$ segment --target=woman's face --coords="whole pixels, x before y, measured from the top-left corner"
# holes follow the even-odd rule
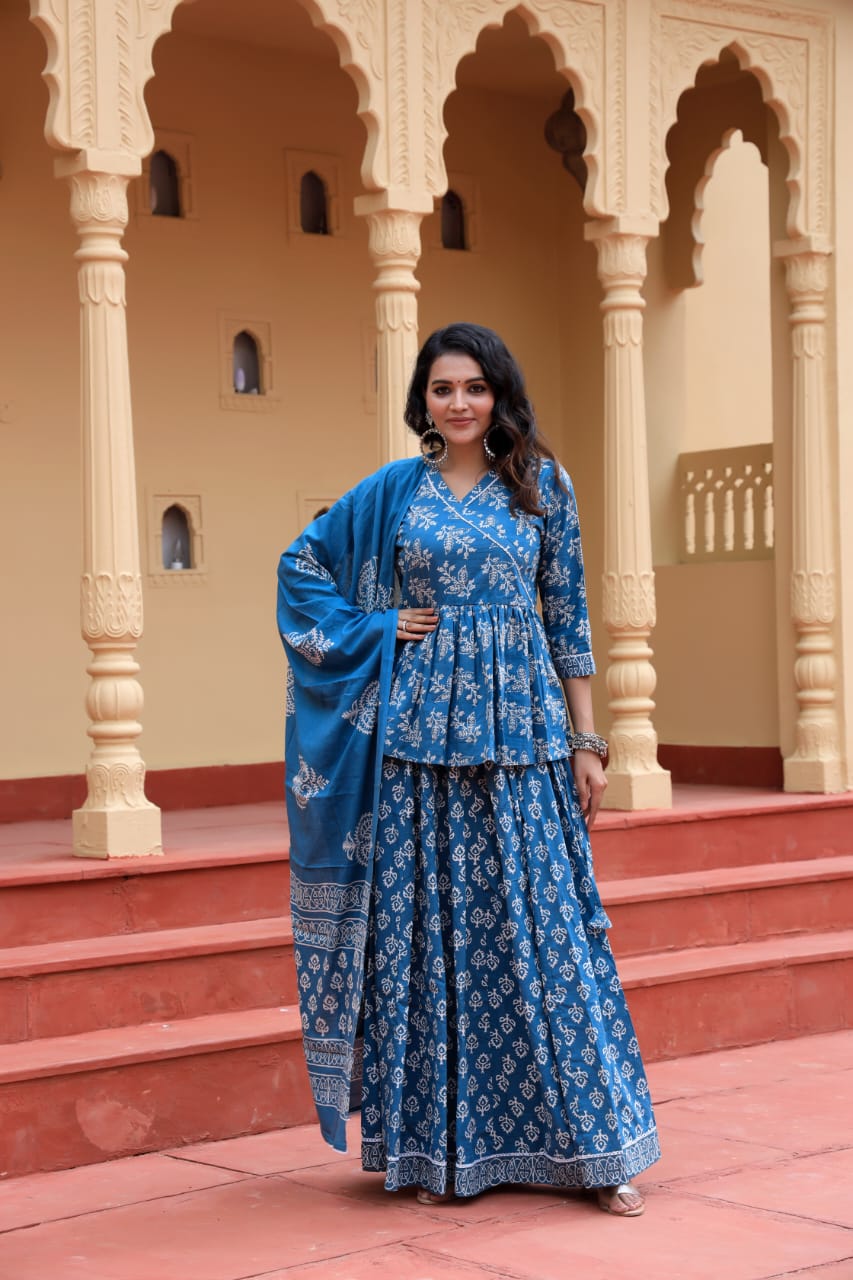
[[[451,448],[479,443],[491,424],[494,396],[479,364],[470,356],[455,351],[440,356],[433,362],[428,375],[425,396],[427,407],[437,428],[442,432]]]

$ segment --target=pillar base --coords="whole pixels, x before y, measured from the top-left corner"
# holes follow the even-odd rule
[[[840,760],[836,759],[822,760],[794,756],[784,761],[784,788],[785,792],[827,794],[845,791]]]
[[[147,803],[138,808],[100,809],[82,807],[72,814],[73,852],[74,856],[105,859],[151,856],[162,856],[161,811],[157,806]]]
[[[602,803],[602,808],[628,811],[672,808],[672,789],[670,773],[662,768],[651,771],[633,774],[607,771],[608,784]]]

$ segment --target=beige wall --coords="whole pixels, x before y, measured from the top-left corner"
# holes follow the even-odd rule
[[[0,392],[0,577],[3,583],[4,609],[0,638],[0,776],[31,776],[63,769],[80,772],[87,753],[84,712],[86,650],[79,636],[80,509],[78,305],[67,187],[52,178],[53,156],[42,135],[48,93],[40,77],[45,60],[45,45],[24,12],[0,13],[0,317],[3,353]]]
[[[779,741],[775,652],[773,644],[774,591],[774,561],[725,564],[668,565],[655,567],[659,623],[654,636],[659,676],[656,719],[660,740],[669,743],[716,746],[776,746]]]

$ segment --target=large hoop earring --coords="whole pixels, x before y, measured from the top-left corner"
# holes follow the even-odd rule
[[[483,436],[483,447],[486,458],[489,464],[493,463],[497,456],[495,451],[489,441],[489,436],[495,428],[491,425]]]
[[[421,436],[420,450],[427,464],[434,468],[440,468],[445,464],[448,454],[448,443],[446,438],[440,430],[432,423],[432,419],[428,415],[427,420],[429,424],[427,429]]]

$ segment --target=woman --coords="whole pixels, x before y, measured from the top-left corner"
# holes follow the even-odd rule
[[[609,925],[594,883],[588,835],[606,785],[601,759],[607,744],[594,733],[589,681],[593,668],[576,505],[569,479],[541,440],[518,366],[496,333],[478,326],[457,323],[432,334],[418,356],[404,416],[421,440],[424,457],[392,463],[348,493],[285,552],[280,566],[279,627],[290,657],[287,733],[288,806],[292,833],[292,897],[305,1051],[326,1140],[343,1150],[356,1025],[364,1008],[363,1168],[385,1172],[388,1190],[414,1184],[423,1203],[471,1195],[504,1182],[594,1188],[603,1211],[637,1217],[645,1205],[631,1178],[659,1157],[646,1077],[605,932]]]

